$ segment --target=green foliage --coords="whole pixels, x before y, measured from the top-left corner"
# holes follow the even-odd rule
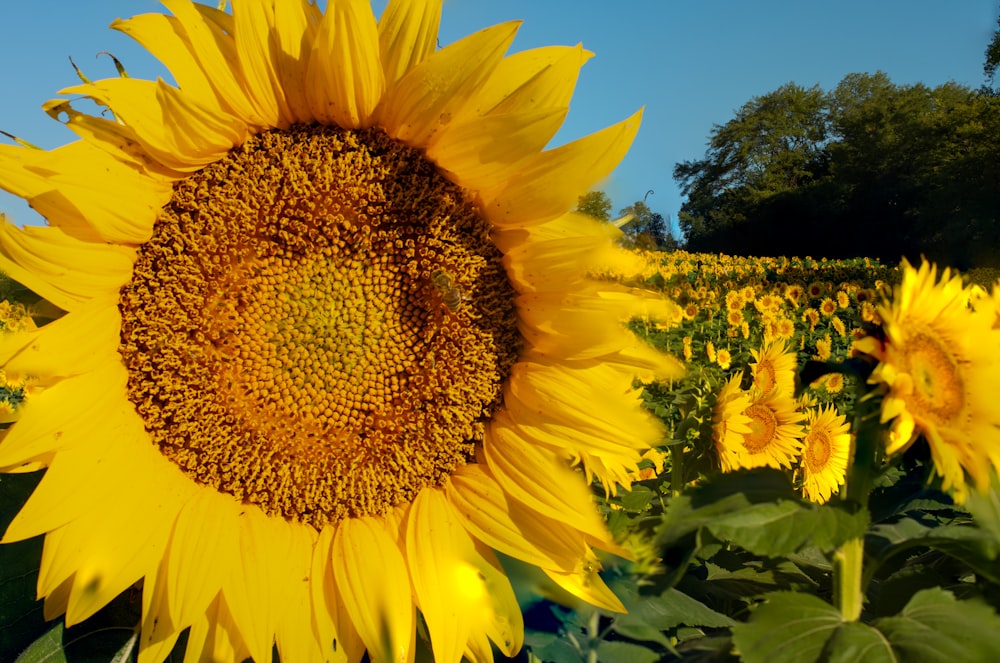
[[[604,221],[611,221],[612,202],[605,192],[597,190],[598,191],[591,191],[579,197],[576,211]]]
[[[847,75],[830,93],[789,84],[746,103],[731,121],[713,128],[706,157],[677,164],[673,173],[687,197],[678,219],[691,250],[728,252],[753,255],[791,255],[812,253],[818,245],[830,257],[849,257],[862,253],[895,262],[903,254],[915,260],[922,254],[964,269],[976,265],[996,265],[1000,257],[1000,236],[995,210],[1000,209],[1000,154],[1000,98],[951,83],[932,88],[922,85],[894,85],[884,73]]]

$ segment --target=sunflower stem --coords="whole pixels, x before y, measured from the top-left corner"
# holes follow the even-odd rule
[[[683,444],[673,444],[670,446],[671,462],[671,493],[672,497],[676,497],[681,494],[683,487]]]
[[[879,421],[880,401],[873,392],[866,393],[862,384],[856,404],[856,413],[853,427],[855,432],[846,483],[846,506],[851,509],[867,510],[869,497],[882,459],[882,427]],[[861,616],[866,585],[863,572],[864,552],[864,536],[850,539],[840,546],[834,554],[834,599],[844,621],[857,621]]]
[[[598,654],[597,647],[599,639],[599,629],[600,617],[599,610],[593,609],[587,623],[588,635],[587,663],[598,663]]]

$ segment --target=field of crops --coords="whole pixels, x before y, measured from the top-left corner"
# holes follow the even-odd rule
[[[600,660],[797,662],[818,660],[871,661],[990,661],[1000,649],[1000,510],[994,468],[1000,440],[1000,408],[984,392],[1000,386],[1000,284],[992,288],[996,274],[955,275],[926,266],[890,266],[866,259],[842,261],[649,252],[641,276],[617,276],[628,285],[654,290],[677,303],[672,320],[633,320],[632,328],[654,345],[684,360],[687,373],[681,380],[644,385],[643,399],[669,430],[661,448],[648,454],[633,490],[606,498],[606,513],[613,530],[633,550],[634,562],[609,561],[606,576],[629,610],[629,615],[600,617],[555,609],[556,622],[528,637],[541,661],[582,661],[587,648],[565,644],[596,641]]]

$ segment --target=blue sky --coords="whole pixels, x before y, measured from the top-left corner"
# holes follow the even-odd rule
[[[682,199],[671,175],[675,162],[702,157],[712,124],[725,123],[744,102],[788,82],[831,89],[848,73],[884,71],[897,83],[939,84],[951,80],[977,88],[982,82],[983,53],[996,26],[998,0],[756,0],[618,0],[446,0],[440,40],[444,45],[482,27],[513,19],[525,20],[512,50],[580,42],[597,55],[584,67],[568,120],[553,143],[566,142],[614,123],[644,105],[644,123],[628,156],[602,187],[612,198],[616,210],[654,191],[648,201],[655,211],[675,218]],[[155,60],[122,35],[106,28],[113,19],[162,9],[156,0],[52,0],[41,2],[0,2],[3,101],[0,105],[0,128],[48,149],[72,140],[73,135],[43,114],[39,106],[61,88],[78,82],[68,60],[70,55],[91,79],[116,75],[110,58],[94,58],[99,51],[110,51],[123,61],[132,77],[167,75]],[[0,209],[22,222],[30,222],[30,211],[0,191]],[[377,15],[386,0],[373,1]]]

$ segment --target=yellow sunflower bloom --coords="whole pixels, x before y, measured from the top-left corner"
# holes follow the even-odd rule
[[[509,657],[522,645],[522,616],[494,550],[535,565],[567,592],[609,611],[623,608],[600,578],[594,548],[619,552],[592,502],[590,489],[571,462],[612,490],[631,481],[643,451],[661,440],[662,430],[642,409],[631,380],[676,375],[680,366],[623,332],[622,323],[635,316],[670,317],[667,303],[590,277],[597,269],[628,270],[635,259],[614,247],[615,229],[566,211],[619,162],[638,129],[639,115],[563,147],[544,149],[562,123],[586,50],[551,46],[506,56],[519,24],[501,24],[437,49],[441,0],[391,0],[378,21],[366,0],[329,0],[324,11],[307,0],[236,0],[231,14],[184,0],[164,0],[173,16],[147,14],[112,24],[150,50],[173,74],[179,86],[122,77],[63,90],[109,109],[89,117],[62,99],[47,104],[82,140],[52,151],[0,145],[0,187],[24,198],[49,221],[47,227],[0,226],[0,269],[67,312],[49,325],[3,336],[0,362],[10,378],[30,375],[42,388],[0,444],[0,471],[49,468],[37,489],[4,534],[4,543],[46,535],[38,586],[46,617],[77,623],[144,578],[139,661],[161,661],[188,628],[186,659],[270,660],[273,644],[286,661],[414,660],[416,610],[421,611],[437,661],[492,660],[491,641]]]
[[[741,445],[737,450],[738,466],[744,468],[767,467],[780,468],[791,468],[793,459],[798,457],[802,445],[803,429],[800,423],[804,417],[797,409],[791,392],[784,392],[780,389],[772,389],[769,393],[752,392],[753,396],[749,406],[741,413],[749,419],[749,430],[741,435]]]
[[[739,456],[743,441],[743,435],[750,433],[750,417],[743,413],[751,405],[751,395],[740,387],[744,373],[738,370],[723,386],[717,395],[713,411],[713,439],[722,472],[729,472],[740,468]]]
[[[953,492],[956,499],[963,500],[967,490],[967,475],[980,491],[988,487],[990,463],[1000,469],[1000,410],[996,406],[995,395],[1000,389],[1000,330],[993,327],[995,316],[987,309],[969,307],[970,291],[963,286],[961,277],[944,268],[938,277],[937,267],[925,262],[917,270],[904,261],[902,280],[894,289],[890,300],[877,307],[886,337],[884,344],[868,338],[858,342],[859,348],[880,359],[869,381],[884,384],[889,388],[882,405],[881,422],[892,422],[888,453],[903,452],[920,434],[928,441],[937,473],[942,477],[944,490]]]
[[[803,495],[813,502],[824,503],[828,501],[833,493],[845,480],[851,441],[850,427],[843,415],[839,414],[833,406],[808,411],[799,472],[801,478]]]
[[[774,339],[765,342],[761,350],[750,350],[755,362],[751,363],[754,387],[763,394],[767,394],[776,389],[791,398],[795,390],[795,374],[797,362],[795,353],[788,350],[786,345],[782,340]]]

